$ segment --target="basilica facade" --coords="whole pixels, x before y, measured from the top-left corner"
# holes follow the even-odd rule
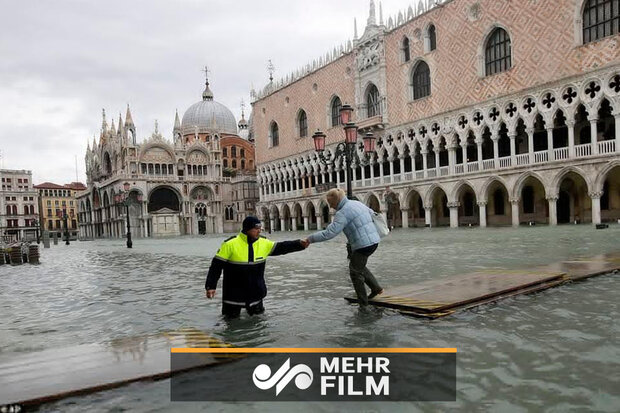
[[[341,157],[324,162],[314,150],[312,132],[319,129],[325,133],[327,158],[345,138],[338,114],[341,105],[351,104],[360,134],[371,132],[377,138],[376,153],[365,155],[361,141],[351,168],[354,195],[388,219],[396,227],[428,226],[503,225],[616,222],[620,216],[620,8],[615,0],[498,1],[494,0],[427,0],[385,19],[372,0],[364,33],[350,41],[253,94],[253,125],[260,192],[259,213],[264,222],[274,230],[323,228],[332,215],[323,196],[326,186],[345,187],[347,166]]]
[[[155,123],[155,129],[149,138],[137,144],[137,132],[128,106],[124,121],[119,115],[118,126],[113,121],[109,125],[104,112],[99,141],[93,140],[85,156],[87,180],[87,189],[78,195],[80,237],[84,239],[115,237],[123,237],[127,232],[127,213],[132,237],[156,237],[218,233],[238,230],[237,221],[253,211],[256,199],[242,199],[243,210],[224,214],[240,199],[233,199],[233,189],[240,185],[237,181],[257,182],[251,170],[233,182],[222,174],[222,141],[248,141],[239,136],[235,117],[229,109],[214,99],[208,80],[201,100],[189,107],[180,120],[177,112],[171,140],[164,138]],[[248,158],[254,159],[253,144],[244,147]],[[243,136],[247,135],[247,124],[244,119],[241,126]]]

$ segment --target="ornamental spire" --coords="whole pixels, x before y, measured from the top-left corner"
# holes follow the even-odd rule
[[[204,69],[206,79],[205,88],[202,95],[203,99],[203,101],[209,100],[213,100],[213,94],[209,87],[208,75],[209,71],[208,67],[206,65]]]
[[[367,21],[367,25],[369,26],[374,25],[372,26],[376,25],[376,13],[374,0],[370,0],[370,6],[369,17]]]

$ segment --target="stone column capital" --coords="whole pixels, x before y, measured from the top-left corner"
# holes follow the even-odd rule
[[[590,192],[589,195],[591,199],[599,199],[605,194],[602,192]]]
[[[510,203],[514,205],[518,205],[520,201],[520,199],[518,198],[511,198],[510,201]]]
[[[460,202],[448,202],[447,205],[450,208],[458,208],[460,206]]]
[[[488,203],[488,201],[478,201],[477,204],[480,207],[486,207]]]
[[[558,202],[556,201],[560,198],[559,197],[558,195],[549,195],[551,196],[547,196],[546,199],[549,202]]]

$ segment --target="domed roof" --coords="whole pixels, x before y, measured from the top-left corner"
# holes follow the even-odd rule
[[[215,130],[220,133],[237,134],[237,123],[233,114],[227,107],[220,103],[213,100],[213,95],[209,88],[209,82],[207,81],[205,90],[203,93],[203,100],[192,105],[186,110],[183,116],[181,124],[183,134],[194,133],[196,125],[200,132],[206,129],[211,130]]]

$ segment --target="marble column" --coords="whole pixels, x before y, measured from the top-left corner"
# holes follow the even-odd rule
[[[322,230],[323,228],[322,216],[319,214],[320,215],[316,215],[317,226],[317,230]]]
[[[618,110],[618,113],[614,114],[615,120],[615,150],[616,152],[620,152],[620,110]]]
[[[549,225],[554,226],[558,225],[557,224],[557,203],[558,197],[556,196],[550,196],[552,197],[547,197],[547,199],[549,206]]]
[[[297,229],[297,217],[292,217],[291,220],[291,229],[294,231],[298,230]]]
[[[453,175],[454,173],[454,167],[456,163],[456,147],[452,145],[451,144],[448,148],[448,155],[449,153],[448,159],[449,175]]]
[[[432,225],[432,206],[426,206],[424,207],[425,211],[425,226],[427,227],[431,227]]]
[[[574,130],[575,125],[575,121],[571,119],[567,119],[566,122],[567,127],[568,131],[568,155],[569,159],[571,159],[575,157],[575,128]]]
[[[517,166],[516,157],[516,132],[509,132],[510,146],[511,166],[513,167]]]
[[[588,116],[588,120],[590,121],[591,133],[591,138],[592,154],[595,155],[599,153],[598,148],[598,133],[597,126],[598,118],[598,114],[593,115],[595,116]]]
[[[589,194],[590,198],[591,198],[592,208],[592,224],[596,225],[601,223],[601,209],[600,200],[604,193],[600,192],[594,192]]]
[[[555,160],[554,156],[553,145],[553,127],[551,127],[546,129],[547,131],[547,135],[548,155],[548,161],[553,161]]]
[[[423,149],[421,152],[423,160],[423,167],[424,177],[426,178],[428,175],[427,159],[428,151],[427,149]]]
[[[461,140],[461,144],[463,163],[462,162],[463,167],[463,171],[466,173],[468,172],[468,168],[467,151],[467,142],[463,140]]]
[[[510,201],[511,205],[512,219],[512,226],[515,228],[519,227],[520,222],[519,211],[520,200],[518,199],[511,199]]]
[[[458,219],[458,209],[461,203],[457,202],[449,202],[448,205],[450,213],[450,227],[453,228],[458,228],[459,224]]]
[[[286,219],[282,218],[280,220],[281,227],[281,231],[286,231]]]
[[[401,216],[402,224],[402,228],[408,228],[408,209],[401,209]]]
[[[304,216],[303,218],[304,222],[304,231],[309,231],[309,218],[308,216]]]
[[[487,201],[480,201],[476,203],[479,207],[479,215],[480,227],[482,228],[486,228],[487,226],[487,215],[486,213]]]
[[[534,129],[532,128],[526,128],[526,132],[528,136],[528,147],[529,159],[529,163],[532,164],[534,163],[534,144],[533,140],[534,136]]]

